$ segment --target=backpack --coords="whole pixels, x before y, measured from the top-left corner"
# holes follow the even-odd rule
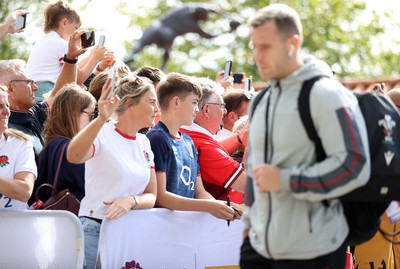
[[[371,164],[371,174],[369,180],[366,185],[360,187],[338,198],[339,198],[343,206],[343,210],[349,227],[349,234],[347,238],[347,242],[351,247],[367,241],[373,237],[379,229],[381,217],[384,212],[392,200],[400,200],[400,115],[388,97],[382,94],[375,92],[368,93],[354,93],[358,100],[361,111],[365,120],[370,150]],[[326,157],[321,141],[315,128],[311,117],[309,101],[310,92],[315,82],[326,76],[318,76],[304,82],[299,95],[298,104],[300,116],[309,138],[314,144],[317,157],[317,162],[323,161]],[[251,111],[253,113],[258,103],[269,89],[269,86],[256,96],[252,106]],[[329,206],[329,200],[321,201],[325,206]]]

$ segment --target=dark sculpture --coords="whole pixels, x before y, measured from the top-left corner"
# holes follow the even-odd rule
[[[188,33],[197,33],[202,37],[208,39],[216,37],[216,35],[209,34],[202,29],[198,23],[202,20],[205,21],[209,19],[209,13],[214,13],[225,17],[224,15],[214,10],[198,6],[185,6],[180,8],[174,9],[169,11],[162,16],[145,29],[141,38],[134,47],[131,54],[125,61],[128,65],[134,61],[138,53],[147,45],[155,44],[160,48],[164,49],[163,61],[160,69],[165,70],[166,63],[169,59],[169,52],[176,37]],[[230,20],[230,32],[234,31],[241,23],[235,20]]]

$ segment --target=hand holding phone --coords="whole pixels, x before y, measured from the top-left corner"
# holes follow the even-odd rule
[[[249,79],[248,77],[245,81],[244,88],[246,91],[250,91],[251,89],[251,76]]]
[[[18,15],[16,22],[15,27],[17,30],[24,29],[26,26],[26,14],[22,15]]]
[[[244,73],[242,72],[238,73],[233,73],[233,77],[234,79],[233,83],[236,84],[241,84],[243,80],[244,76]]]
[[[227,62],[226,60],[224,72],[224,77],[230,76],[232,66],[232,62],[233,61],[229,60]]]
[[[105,40],[105,35],[101,35],[99,38],[98,45],[98,47],[100,47],[104,46]]]
[[[83,48],[87,48],[95,45],[95,32],[93,31],[88,31],[90,32],[86,32],[81,35],[81,45]]]

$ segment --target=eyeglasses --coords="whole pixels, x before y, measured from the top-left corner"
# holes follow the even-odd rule
[[[98,112],[97,111],[91,112],[93,113],[85,111],[81,111],[81,112],[86,114],[90,116],[90,120],[91,120],[95,119],[98,115]]]
[[[24,82],[31,85],[32,87],[35,83],[33,80],[29,79],[24,80],[20,79],[22,80],[11,80],[10,83],[23,82]]]
[[[206,104],[216,105],[219,105],[221,109],[225,109],[226,105],[225,103],[216,103],[210,102]]]

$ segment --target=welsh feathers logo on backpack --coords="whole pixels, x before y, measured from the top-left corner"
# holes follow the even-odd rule
[[[395,107],[387,96],[376,92],[368,93],[356,93],[359,103],[360,108],[365,119],[368,135],[370,149],[371,163],[371,175],[367,185],[352,192],[346,196],[346,199],[357,201],[386,202],[400,199],[400,117]]]
[[[366,241],[373,237],[378,230],[380,225],[380,218],[392,200],[400,200],[400,115],[390,99],[385,95],[375,92],[370,92],[366,93],[355,93],[358,100],[360,109],[363,115],[365,121],[368,137],[371,162],[371,174],[369,180],[366,185],[362,186],[339,198],[342,202],[343,208],[350,230],[347,240],[349,244],[353,246]],[[317,159],[319,161],[323,160],[326,156],[323,148],[311,118],[309,101],[309,97],[313,84],[322,77],[316,77],[305,82],[300,92],[298,105],[301,118],[309,137],[314,143],[316,147]]]
[[[354,246],[362,243],[373,237],[378,230],[380,225],[380,218],[392,200],[400,200],[400,116],[392,102],[388,97],[382,94],[374,92],[367,93],[355,93],[366,124],[370,149],[371,165],[371,174],[369,180],[366,185],[362,186],[339,198],[342,202],[344,213],[348,223],[350,231],[347,240],[349,245]],[[299,95],[298,104],[301,119],[309,138],[314,143],[317,157],[317,162],[323,161],[326,157],[321,141],[315,128],[311,117],[309,101],[309,97],[314,83],[325,76],[318,76],[304,82]],[[253,113],[257,105],[262,98],[269,90],[267,87],[256,96],[251,109],[251,114]],[[246,204],[251,205],[251,195],[247,195],[250,197],[245,197]],[[328,205],[330,201],[323,201],[323,205]],[[253,193],[249,190],[248,194]]]

